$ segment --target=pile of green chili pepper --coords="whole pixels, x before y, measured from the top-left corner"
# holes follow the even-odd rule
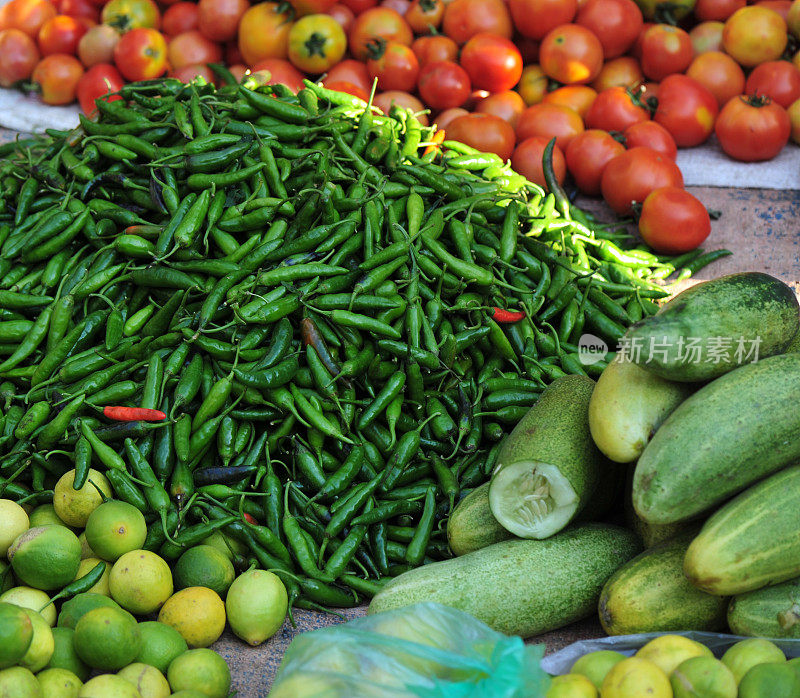
[[[3,147],[0,188],[0,496],[33,503],[47,502],[57,479],[74,467],[76,489],[86,485],[90,466],[105,471],[118,498],[137,506],[152,521],[145,546],[170,561],[217,529],[245,544],[248,553],[236,560],[241,569],[255,564],[280,574],[295,605],[311,608],[353,606],[376,592],[382,581],[420,564],[449,556],[443,523],[456,501],[490,476],[502,436],[523,416],[549,382],[566,373],[600,373],[606,361],[584,367],[578,358],[578,339],[590,331],[614,346],[629,324],[657,310],[656,300],[670,294],[655,280],[705,263],[709,257],[661,258],[641,248],[623,250],[615,230],[601,227],[572,206],[548,170],[550,194],[529,183],[493,156],[437,138],[410,113],[398,110],[385,117],[355,98],[310,84],[296,96],[282,87],[213,86],[164,80],[126,85],[116,101],[98,101],[99,119],[82,118],[78,129]]]

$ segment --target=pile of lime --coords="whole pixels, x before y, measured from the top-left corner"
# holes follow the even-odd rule
[[[172,695],[188,698],[226,698],[231,688],[231,674],[224,659],[208,647],[219,638],[227,624],[236,635],[255,646],[279,630],[287,611],[287,593],[279,578],[267,571],[251,569],[236,576],[233,559],[242,559],[240,544],[217,531],[198,544],[166,559],[145,548],[148,525],[142,513],[131,504],[111,499],[109,483],[101,473],[91,470],[86,487],[77,490],[72,487],[74,470],[63,476],[56,486],[53,503],[31,508],[0,498],[0,695],[4,698],[160,698]]]
[[[707,647],[684,636],[666,634],[653,639],[630,657],[614,651],[602,650],[584,655],[575,662],[568,674],[553,677],[547,698],[662,698],[800,698],[800,658],[788,660],[780,648],[766,639],[753,638],[734,643],[718,660]]]

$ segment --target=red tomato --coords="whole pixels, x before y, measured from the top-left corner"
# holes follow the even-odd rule
[[[100,24],[89,29],[79,42],[77,51],[80,61],[88,68],[98,64],[108,64],[112,62],[114,49],[120,38],[119,33],[112,27]]]
[[[41,28],[38,37],[38,44],[40,52],[44,56],[58,53],[67,54],[76,54],[79,41],[89,28],[80,20],[66,15],[58,15],[47,21]]]
[[[578,10],[578,0],[507,0],[516,29],[525,37],[540,40],[553,29],[560,25],[572,22]]]
[[[121,32],[125,32],[135,28],[158,28],[160,21],[160,13],[156,4],[151,0],[109,0],[102,9],[101,17],[102,23],[112,25]]]
[[[636,87],[643,82],[644,78],[638,62],[635,58],[628,56],[621,57],[612,59],[604,64],[599,74],[591,84],[591,86],[596,92],[601,92],[612,87],[620,86],[625,87],[632,88]]]
[[[428,119],[426,115],[418,112],[424,111],[424,105],[414,96],[407,92],[395,90],[384,92],[374,97],[373,104],[388,114],[389,110],[393,104],[418,114],[417,118],[423,125],[428,126]]]
[[[289,13],[285,11],[285,4],[280,4],[276,2],[261,2],[251,7],[242,16],[239,24],[238,37],[239,48],[245,63],[251,65],[267,58],[286,58],[288,49],[288,35],[292,25],[292,19]]]
[[[520,117],[526,106],[521,96],[516,92],[510,90],[503,92],[499,92],[480,100],[476,106],[475,111],[479,113],[483,113],[492,114],[507,121],[514,129]]]
[[[696,56],[687,70],[686,75],[707,88],[715,97],[720,108],[733,97],[742,94],[745,90],[745,76],[740,66],[729,55],[716,51],[709,51]]]
[[[97,6],[86,0],[60,0],[57,4],[58,13],[62,15],[67,15],[72,17],[88,19],[95,23],[99,22],[100,14]]]
[[[354,14],[356,16],[371,8],[376,6],[378,4],[378,0],[341,0],[342,4],[346,5]]]
[[[739,9],[746,5],[746,0],[697,0],[694,10],[694,14],[697,19],[701,21],[724,21]]]
[[[532,182],[546,188],[542,164],[544,151],[550,139],[538,136],[534,136],[519,143],[512,154],[511,161],[512,168]],[[552,166],[557,181],[562,185],[566,175],[566,166],[564,154],[557,145],[553,149]]]
[[[400,14],[388,8],[378,7],[367,10],[357,16],[350,29],[348,38],[350,51],[355,58],[364,61],[369,57],[368,44],[373,40],[382,39],[410,46],[413,40],[413,34],[410,28]]]
[[[211,69],[205,64],[194,64],[184,66],[169,73],[169,77],[174,78],[185,83],[189,83],[199,77],[209,83],[214,83],[217,78]]]
[[[415,54],[409,46],[393,42],[379,42],[370,46],[370,58],[367,62],[367,67],[371,79],[377,79],[378,89],[382,91],[395,90],[409,92],[415,89],[420,70],[419,63]]]
[[[498,92],[509,90],[516,85],[521,76],[523,67],[521,54],[514,44],[509,40],[492,34],[480,33],[471,37],[463,47],[461,52],[460,63],[469,76],[473,87],[491,92]]]
[[[482,113],[475,113],[457,118],[450,122],[447,128],[447,138],[465,143],[483,152],[496,153],[504,162],[510,158],[514,149],[515,141],[514,130],[508,122],[494,115]]]
[[[21,80],[28,80],[40,58],[39,52],[33,40],[25,33],[17,29],[6,29],[0,32],[0,86],[7,88]]]
[[[670,132],[679,147],[693,147],[706,141],[713,131],[719,108],[715,97],[705,86],[685,75],[676,74],[665,78],[660,84],[659,89],[658,106],[653,118]]]
[[[146,80],[162,76],[167,68],[167,46],[164,36],[155,29],[145,28],[138,28],[125,33],[115,47],[114,52],[114,61],[123,77],[131,81]]]
[[[41,59],[32,72],[31,79],[34,84],[38,85],[42,100],[45,104],[54,105],[65,105],[74,101],[78,84],[84,73],[83,67],[75,56],[63,54],[52,54]]]
[[[673,137],[665,128],[653,120],[636,123],[630,126],[623,133],[627,149],[638,147],[647,147],[664,155],[674,161],[677,155],[677,146]]]
[[[264,84],[275,84],[280,83],[286,85],[295,93],[304,87],[303,79],[304,75],[299,71],[291,63],[286,60],[274,58],[266,58],[252,65],[252,72],[263,71],[267,71],[270,76]],[[337,88],[327,85],[332,90]]]
[[[606,132],[598,129],[591,129],[579,134],[570,142],[565,152],[566,162],[567,167],[580,191],[588,195],[595,196],[600,195],[600,184],[603,171],[610,160],[624,152],[625,147]]]
[[[800,71],[790,62],[781,60],[766,62],[759,65],[751,72],[747,79],[744,92],[748,94],[766,95],[782,107],[787,108],[800,97]]]
[[[77,85],[77,97],[80,107],[88,116],[96,110],[95,101],[100,98],[111,93],[115,93],[122,88],[125,82],[116,67],[110,64],[97,64],[90,68],[80,79]],[[122,99],[118,94],[104,98],[108,101],[114,101]]]
[[[434,122],[438,127],[440,129],[446,129],[449,124],[454,120],[462,116],[468,115],[471,112],[459,107],[458,107],[445,110],[439,113]]]
[[[540,103],[548,91],[549,82],[547,77],[538,65],[529,65],[524,68],[521,78],[516,90],[520,95],[525,103],[529,106]]]
[[[787,113],[790,119],[791,129],[791,140],[795,143],[800,144],[800,99],[796,101],[788,108]]]
[[[643,20],[641,11],[633,0],[589,0],[580,9],[575,21],[579,25],[584,26],[597,36],[603,48],[603,55],[606,60],[620,56],[627,52],[636,40],[643,27]]]
[[[439,61],[449,61],[456,62],[458,54],[458,45],[451,39],[443,35],[432,35],[416,38],[412,45],[412,49],[416,55],[421,67],[429,63]]]
[[[642,39],[642,55],[641,64],[643,73],[652,80],[659,81],[669,75],[682,72],[688,68],[693,56],[693,51],[691,41],[687,32],[679,28],[669,25],[659,24],[648,29]]]
[[[196,29],[176,36],[169,42],[167,55],[169,64],[173,70],[177,70],[185,66],[219,62],[222,58],[222,50],[220,46],[207,38]]]
[[[405,14],[404,17],[414,33],[421,34],[430,32],[431,28],[438,29],[442,22],[445,9],[445,4],[444,0],[414,0]]]
[[[792,5],[792,0],[760,0],[754,4],[756,6],[771,9],[778,13],[786,22],[788,17],[789,11]]]
[[[623,87],[613,87],[598,94],[591,106],[585,118],[587,128],[621,132],[635,123],[650,120],[650,113],[640,102],[636,94]]]
[[[644,147],[634,147],[619,155],[608,163],[601,178],[601,190],[604,199],[615,212],[621,215],[627,215],[631,212],[634,201],[640,203],[655,189],[666,186],[683,187],[683,177],[676,163],[657,151]]]
[[[656,25],[652,22],[644,22],[644,23],[638,37],[629,51],[630,55],[640,61],[642,57],[642,44],[644,36],[648,29]]]
[[[382,0],[380,6],[385,8],[392,9],[402,16],[405,16],[411,4],[410,0]]]
[[[734,159],[747,162],[769,160],[776,156],[786,144],[791,134],[791,123],[786,111],[767,97],[749,97],[741,96],[732,98],[721,110],[715,128],[715,133],[723,151]]]
[[[365,64],[359,61],[351,59],[346,59],[331,68],[323,80],[323,85],[328,86],[330,82],[348,82],[357,86],[368,94],[371,89],[371,80]]]
[[[327,13],[335,19],[342,27],[345,32],[348,32],[355,18],[355,15],[351,9],[345,5],[340,3],[337,3],[330,8]]]
[[[290,0],[290,3],[297,16],[300,17],[312,14],[327,13],[331,6],[335,4],[336,0]]]
[[[718,51],[722,52],[722,33],[725,25],[719,21],[708,21],[697,25],[688,32],[692,43],[694,56],[707,52]]]
[[[583,120],[573,109],[557,104],[549,104],[544,102],[527,108],[520,117],[516,129],[516,135],[518,142],[534,136],[540,136],[547,139],[556,138],[556,145],[563,150],[567,148],[571,140],[584,130]]]
[[[589,86],[581,85],[569,85],[557,89],[551,92],[547,93],[542,101],[546,104],[556,104],[568,107],[577,113],[583,120],[597,96],[597,91]]]
[[[198,28],[205,36],[214,41],[227,41],[236,38],[241,19],[250,6],[249,0],[199,0],[198,7]]]
[[[507,39],[511,39],[513,31],[511,16],[507,7],[503,0],[454,0],[445,7],[442,28],[444,33],[460,45],[465,43],[476,34],[483,33],[489,33],[498,35]]]
[[[363,88],[348,81],[341,80],[339,81],[330,81],[325,83],[326,88],[336,91],[344,92],[360,99],[366,102],[369,100],[369,92],[363,89]],[[299,88],[294,91],[299,91]]]
[[[711,221],[707,210],[699,200],[683,188],[667,186],[653,190],[643,201],[638,227],[643,240],[657,252],[664,254],[681,254],[696,249],[707,238],[711,231]]]
[[[455,63],[448,61],[440,61],[426,64],[420,71],[418,83],[418,91],[424,103],[436,110],[442,110],[463,105],[470,96],[471,86],[468,75],[465,70]]]
[[[566,24],[555,28],[545,36],[540,47],[540,65],[545,74],[557,81],[565,84],[590,83],[599,73],[602,67],[603,51],[599,40],[590,30],[578,25]]]
[[[197,29],[199,12],[197,3],[182,1],[169,6],[165,11],[162,18],[162,31],[168,37],[172,37],[185,32]]]
[[[27,34],[30,38],[36,40],[40,29],[45,23],[57,14],[55,7],[49,0],[11,0],[0,8],[0,30],[11,28],[20,30]]]
[[[777,13],[769,8],[749,6],[737,10],[726,22],[723,31],[723,45],[725,52],[732,56],[743,67],[752,67],[764,62],[778,60],[782,54],[788,41],[786,21]]]

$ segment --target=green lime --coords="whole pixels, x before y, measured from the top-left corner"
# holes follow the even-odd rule
[[[145,540],[147,532],[147,527],[144,517],[140,511],[130,504],[125,502],[112,500],[101,504],[89,515],[85,529],[86,541],[99,558],[109,561],[115,561],[125,553],[141,548]]]
[[[40,526],[51,525],[57,525],[67,527],[67,525],[56,513],[54,505],[50,503],[46,503],[38,506],[32,510],[29,516],[30,523],[29,528]]]
[[[143,698],[137,689],[128,681],[120,677],[113,674],[102,674],[85,683],[81,688],[77,698]]]
[[[20,505],[13,501],[8,499],[0,499],[0,556],[5,557],[9,547],[18,536],[30,527],[29,517],[25,511]]]
[[[171,595],[173,590],[172,575],[168,564],[155,553],[145,550],[133,550],[122,555],[114,564],[110,572],[109,585],[111,597],[125,609],[136,614],[147,614],[158,610]]]
[[[226,536],[220,531],[215,531],[201,543],[204,545],[208,545],[216,548],[226,556],[229,560],[233,561],[236,556],[244,556],[247,552],[247,548],[240,542],[228,536]]]
[[[33,636],[33,627],[30,619],[23,609],[18,606],[7,603],[0,603],[0,670],[12,666],[20,661],[30,646]]]
[[[23,609],[30,619],[33,627],[33,636],[27,651],[19,662],[20,666],[27,668],[35,674],[47,665],[54,651],[54,640],[51,628],[41,615],[35,611],[28,609]]]
[[[29,670],[23,667],[13,667],[0,671],[0,695],[3,698],[42,698],[42,691],[39,683],[33,673]]]
[[[39,672],[36,676],[43,694],[43,698],[77,698],[82,684],[81,680],[73,673],[69,670],[58,668],[51,668]]]
[[[63,587],[74,579],[79,567],[81,550],[77,536],[67,528],[62,526],[49,525],[29,529],[15,539],[8,551],[8,556],[17,579],[29,586],[44,590],[51,590]]]
[[[573,674],[580,674],[587,677],[599,691],[602,685],[603,680],[610,669],[618,662],[623,660],[627,657],[619,652],[608,650],[600,650],[585,655],[576,660],[569,672]]]
[[[110,564],[106,562],[106,567],[100,578],[86,593],[95,593],[110,597],[109,585],[110,569]],[[90,573],[96,566],[102,562],[99,558],[90,558],[81,559],[78,571],[76,575],[75,580],[79,579]]]
[[[174,692],[190,689],[201,691],[209,698],[226,698],[230,688],[231,678],[229,669],[224,659],[218,653],[206,648],[190,650],[173,660],[168,669],[167,676],[170,686]]]
[[[116,675],[128,681],[137,688],[143,698],[167,698],[171,693],[170,687],[166,678],[159,670],[152,666],[142,663],[133,663],[122,669]]]
[[[685,660],[671,673],[670,680],[675,698],[694,698],[699,695],[705,698],[737,698],[737,690],[736,681],[730,670],[718,660],[712,657],[699,656]]]
[[[723,655],[721,660],[732,672],[738,685],[744,676],[752,667],[762,663],[786,662],[785,655],[775,644],[767,640],[759,638],[752,638],[740,641],[731,646]]]
[[[165,674],[171,661],[181,654],[187,651],[188,647],[186,642],[177,630],[170,626],[157,621],[146,621],[139,624],[141,640],[141,648],[135,660],[139,662],[153,666]]]
[[[544,698],[597,698],[599,694],[593,683],[584,675],[571,673],[553,677],[550,686]]]
[[[75,627],[74,644],[78,656],[90,667],[105,671],[115,671],[133,662],[141,647],[141,640],[137,622],[131,614],[121,609],[109,608],[96,608],[83,615]]]
[[[199,545],[189,549],[181,555],[173,569],[173,577],[176,590],[194,586],[200,586],[210,588],[224,598],[235,576],[235,570],[230,560],[216,548],[208,545]]]
[[[170,698],[207,698],[206,694],[200,691],[191,689],[187,689],[172,693]]]
[[[113,599],[100,594],[88,592],[84,592],[75,596],[62,604],[61,610],[58,617],[58,626],[70,628],[74,629],[77,623],[82,616],[89,611],[99,607],[121,608]]]
[[[17,586],[3,593],[0,597],[0,602],[9,603],[18,606],[38,611],[44,607],[48,602],[50,597],[47,593],[39,589],[35,589],[25,586]],[[41,611],[41,614],[52,628],[56,623],[56,609],[55,604],[51,604]]]
[[[284,622],[288,607],[288,596],[284,585],[276,575],[265,570],[251,569],[236,578],[228,591],[226,602],[226,612],[228,621],[234,633],[250,645],[257,645],[274,635]]]
[[[57,668],[67,670],[77,676],[81,681],[85,681],[90,675],[90,669],[80,658],[74,648],[74,629],[63,627],[57,627],[52,629],[52,633],[54,642],[54,649],[48,664],[46,668]]]
[[[112,489],[108,480],[101,472],[90,468],[87,481],[82,487],[76,491],[73,487],[75,471],[71,470],[64,474],[55,485],[53,504],[58,517],[70,526],[85,527],[86,523],[91,512],[102,504],[103,498],[97,488],[101,491],[106,498],[112,498]]]
[[[758,664],[749,669],[739,683],[738,692],[739,698],[797,698],[800,694],[800,675],[794,668],[787,665],[785,661],[778,663],[764,663]]]

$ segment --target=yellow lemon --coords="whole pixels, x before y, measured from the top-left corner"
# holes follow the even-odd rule
[[[73,673],[69,670],[58,668],[50,668],[39,672],[36,676],[42,692],[43,698],[77,698],[82,684],[81,680]]]
[[[133,684],[121,677],[111,674],[102,674],[92,679],[83,685],[78,694],[78,698],[142,698],[142,696]]]
[[[106,562],[106,568],[98,581],[84,593],[94,593],[106,596],[110,596],[109,585],[110,569],[110,565]],[[75,580],[79,579],[91,572],[102,560],[90,557],[81,560]]]
[[[603,682],[600,693],[601,698],[654,698],[672,698],[673,694],[669,680],[662,670],[656,665],[648,660],[635,657],[630,657],[617,663],[610,669]]]
[[[7,499],[0,499],[0,556],[5,557],[9,547],[18,536],[29,528],[30,524],[28,515],[22,507],[14,501]]]
[[[86,483],[78,491],[73,488],[75,471],[71,470],[64,474],[55,485],[53,504],[56,513],[60,519],[70,526],[84,527],[91,513],[104,501],[98,489],[109,499],[113,496],[109,480],[100,472],[90,468]]]
[[[688,659],[700,656],[713,657],[713,653],[705,646],[686,637],[675,635],[663,635],[653,639],[636,652],[635,657],[648,660],[656,664],[668,677],[682,663]]]
[[[135,686],[143,698],[167,698],[171,693],[170,685],[162,673],[154,667],[143,663],[133,663],[117,672],[118,676],[128,681]]]
[[[544,698],[597,698],[598,694],[597,690],[592,682],[584,676],[579,674],[568,674],[560,676],[556,676],[552,678],[550,687]]]
[[[165,602],[158,616],[158,621],[166,624],[177,630],[186,641],[190,648],[200,648],[207,647],[218,639],[224,630],[226,620],[224,603],[216,592],[203,587],[189,587],[176,593]]]
[[[773,643],[767,640],[758,638],[752,638],[735,643],[723,655],[721,660],[732,672],[738,685],[746,673],[754,666],[764,663],[786,662],[786,658],[782,651]]]
[[[56,525],[68,527],[66,523],[57,515],[54,505],[50,503],[46,503],[36,507],[29,513],[30,527],[34,527],[48,525]]]
[[[33,630],[33,637],[26,653],[19,661],[19,665],[24,667],[35,673],[46,667],[54,652],[54,637],[51,628],[40,614],[30,609],[23,609],[31,621]]]
[[[619,652],[608,650],[600,650],[585,655],[576,660],[570,669],[570,673],[583,675],[589,679],[598,691],[600,690],[603,680],[610,669],[618,662],[623,660],[627,657]]]
[[[115,562],[110,572],[109,587],[111,597],[124,608],[134,614],[147,614],[157,611],[171,595],[173,590],[173,580],[169,565],[155,553],[140,548],[124,554]]]
[[[42,693],[40,685],[33,673],[29,670],[23,667],[13,667],[0,671],[0,695],[4,698],[42,698]]]
[[[737,687],[735,678],[729,669],[717,659],[708,657],[694,657],[683,662],[671,673],[670,680],[675,698],[694,698],[699,695],[705,698],[737,698]]]
[[[258,645],[276,633],[282,625],[288,609],[288,596],[284,585],[276,575],[268,571],[255,569],[245,572],[235,579],[228,592],[225,603],[227,617],[233,633],[251,645]]]
[[[51,604],[45,608],[42,608],[49,602],[49,597],[47,593],[41,590],[25,586],[17,586],[3,593],[0,597],[0,601],[36,611],[46,620],[51,627],[55,626],[57,615],[55,604]]]

